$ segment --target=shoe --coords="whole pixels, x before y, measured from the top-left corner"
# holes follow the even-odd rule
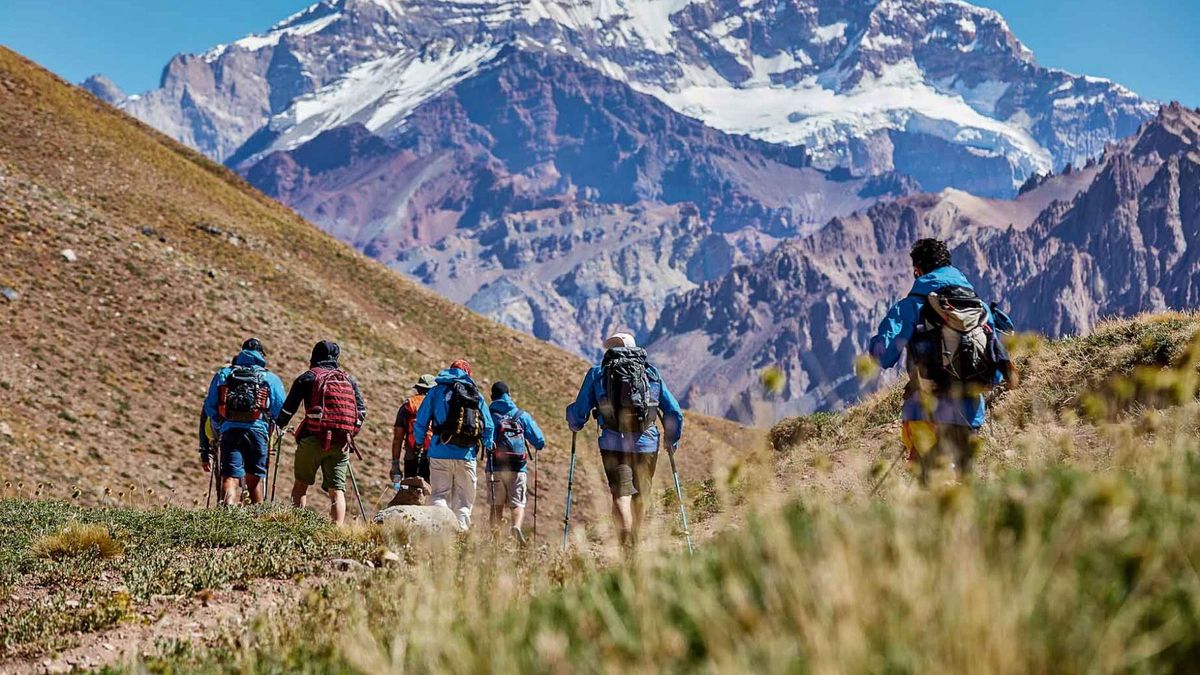
[[[511,527],[511,533],[514,538],[522,545],[527,545],[527,540],[521,529],[515,526]]]

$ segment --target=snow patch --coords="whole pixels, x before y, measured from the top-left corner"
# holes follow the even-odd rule
[[[812,41],[819,44],[825,44],[844,37],[848,24],[843,21],[827,25],[819,25],[813,32],[813,36]]]

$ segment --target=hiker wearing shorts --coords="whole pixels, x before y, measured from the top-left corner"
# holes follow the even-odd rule
[[[909,294],[891,307],[869,344],[869,356],[883,368],[892,368],[905,355],[909,379],[905,389],[901,436],[909,461],[918,463],[922,482],[927,483],[933,470],[942,466],[957,471],[960,477],[970,477],[981,444],[979,432],[986,419],[985,393],[1000,383],[1015,384],[1016,373],[997,330],[1012,330],[1011,321],[994,305],[984,304],[976,295],[967,277],[953,265],[947,244],[937,239],[916,240],[911,250],[914,282]]]
[[[268,472],[270,423],[284,405],[283,382],[267,368],[265,349],[257,338],[250,338],[243,343],[241,351],[232,359],[231,364],[217,371],[209,386],[203,408],[200,431],[201,462],[206,473],[211,471],[212,454],[215,448],[219,453],[222,503],[230,506],[239,500],[239,484],[244,481],[252,504],[263,501],[263,484]],[[209,439],[210,427],[216,439]]]
[[[511,535],[522,544],[526,543],[523,527],[525,514],[528,479],[527,465],[531,446],[534,451],[541,451],[545,446],[544,434],[530,414],[516,406],[506,382],[497,382],[492,385],[489,410],[495,431],[493,451],[488,455],[488,467],[491,513],[491,523],[497,528],[503,519],[503,512],[506,507],[512,511]]]
[[[634,337],[627,333],[616,333],[604,341],[604,359],[587,372],[576,400],[566,409],[566,419],[572,432],[580,432],[594,415],[601,430],[598,443],[612,501],[612,514],[623,546],[632,547],[637,543],[646,509],[646,498],[651,496],[660,443],[663,437],[673,453],[678,446],[683,429],[683,416],[680,406],[655,367],[647,362],[645,351],[637,347]],[[662,423],[662,437],[656,423]]]
[[[310,360],[310,369],[295,379],[275,423],[281,428],[287,427],[303,402],[306,415],[296,432],[297,444],[292,495],[293,506],[305,508],[308,488],[316,483],[318,468],[322,476],[321,486],[331,499],[330,516],[335,524],[342,525],[345,519],[345,495],[352,439],[365,421],[367,410],[357,382],[339,367],[340,347],[331,341],[321,341],[314,346]]]

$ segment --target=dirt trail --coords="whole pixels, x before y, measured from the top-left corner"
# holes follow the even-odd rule
[[[135,618],[123,622],[109,629],[79,636],[79,641],[75,646],[55,654],[45,654],[30,658],[0,661],[0,672],[16,675],[71,672],[131,662],[137,658],[152,656],[161,648],[161,644],[181,640],[200,642],[217,636],[224,632],[243,629],[249,621],[259,614],[297,600],[305,588],[293,581],[259,580],[248,590],[220,590],[189,598],[156,597],[138,610]]]

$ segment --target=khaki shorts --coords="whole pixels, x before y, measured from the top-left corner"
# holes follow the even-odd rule
[[[322,473],[322,489],[326,491],[333,490],[345,491],[349,464],[349,456],[343,448],[331,447],[329,451],[324,450],[320,441],[316,437],[310,436],[300,440],[296,451],[294,476],[297,481],[312,485],[316,483],[316,474],[319,467]]]
[[[484,487],[491,492],[490,502],[492,506],[506,506],[513,509],[526,506],[527,477],[529,475],[525,472],[499,471],[489,477],[489,484]]]

